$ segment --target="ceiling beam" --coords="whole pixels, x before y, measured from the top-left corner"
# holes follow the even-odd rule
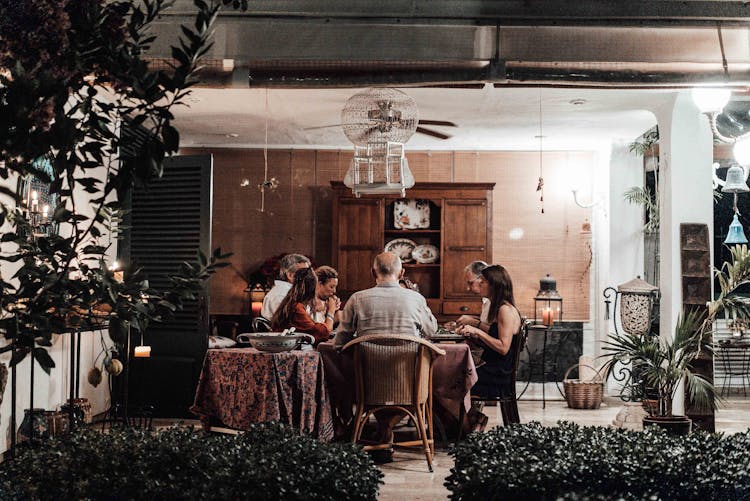
[[[455,23],[556,25],[563,24],[634,25],[680,24],[694,26],[702,24],[735,23],[747,25],[750,20],[750,5],[745,1],[601,0],[554,1],[530,0],[392,0],[386,2],[374,2],[370,0],[252,0],[248,12],[225,9],[222,15],[249,18],[280,19],[325,19],[331,22],[339,20],[370,22],[393,21],[430,24],[437,23]],[[191,0],[177,0],[171,11],[175,16],[195,11]]]

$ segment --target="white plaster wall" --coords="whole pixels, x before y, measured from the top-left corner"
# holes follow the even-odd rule
[[[664,339],[673,337],[676,322],[681,310],[682,299],[680,248],[680,223],[702,223],[708,226],[709,242],[713,242],[713,222],[712,171],[711,165],[713,156],[712,134],[707,120],[694,105],[688,91],[681,91],[661,107],[653,110],[657,117],[660,129],[661,196],[660,201],[660,241],[661,257],[660,280],[661,287],[660,334]],[[674,402],[674,413],[683,413],[683,392],[679,390]]]
[[[70,389],[70,335],[53,335],[52,345],[47,349],[55,364],[48,376],[37,363],[34,370],[34,407],[49,410],[57,410],[68,400]],[[109,375],[105,372],[101,383],[95,388],[88,383],[86,377],[101,349],[100,335],[103,335],[108,346],[113,345],[105,331],[83,332],[81,338],[80,379],[79,396],[88,398],[92,405],[92,411],[94,415],[102,413],[108,409],[110,402],[108,379]],[[16,430],[22,421],[25,409],[30,408],[30,374],[31,370],[30,357],[27,356],[17,367],[16,372],[17,399],[16,404]],[[2,397],[0,409],[0,453],[8,450],[13,432],[11,428],[11,392],[12,380],[10,376]],[[75,191],[77,213],[93,215],[93,208],[90,203],[91,195],[79,190]],[[13,263],[1,262],[0,272],[7,281],[11,278],[20,265]],[[93,177],[102,178],[105,174],[104,167],[88,172]],[[14,190],[17,183],[17,178],[12,178],[2,183]],[[10,352],[0,356],[0,362],[9,367]],[[10,244],[4,243],[0,248],[3,253],[15,252]],[[108,259],[112,259],[116,252],[116,240],[108,252]],[[4,226],[0,232],[8,231],[10,227]],[[3,196],[2,201],[7,204],[10,200]],[[60,233],[64,234],[66,228],[61,228]],[[101,357],[98,364],[101,368]]]

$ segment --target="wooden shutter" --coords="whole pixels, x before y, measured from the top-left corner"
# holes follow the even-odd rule
[[[168,276],[175,273],[183,261],[194,262],[199,249],[209,256],[211,248],[212,157],[208,155],[177,156],[166,161],[163,176],[149,184],[147,188],[134,191],[130,198],[129,228],[121,254],[123,259],[143,268],[153,289],[164,290],[169,286]],[[154,416],[188,416],[188,408],[191,404],[207,346],[208,326],[208,287],[199,299],[185,304],[184,310],[177,313],[173,319],[163,323],[152,323],[144,336],[144,343],[152,347],[151,359],[134,359],[129,384],[129,402],[154,405]],[[140,344],[140,339],[131,339],[131,345]]]

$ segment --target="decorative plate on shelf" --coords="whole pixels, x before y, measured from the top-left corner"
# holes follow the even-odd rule
[[[406,238],[398,238],[388,242],[385,247],[385,252],[392,252],[399,256],[402,262],[407,263],[413,261],[412,253],[417,246],[415,242]]]
[[[417,245],[412,252],[412,256],[414,260],[418,263],[423,264],[428,264],[435,263],[438,259],[439,255],[439,251],[437,247],[428,243],[423,245]]]
[[[430,226],[430,204],[428,200],[416,199],[403,199],[394,201],[393,207],[394,209],[394,229],[428,229]]]

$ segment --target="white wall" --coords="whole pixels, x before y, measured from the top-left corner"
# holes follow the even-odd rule
[[[68,400],[70,389],[70,334],[53,335],[52,346],[47,349],[56,365],[48,376],[37,363],[34,370],[34,407],[49,410],[57,410]],[[79,396],[88,398],[92,405],[92,411],[94,415],[102,413],[109,407],[110,399],[108,384],[109,375],[104,371],[103,381],[95,388],[86,381],[87,374],[101,350],[100,335],[103,335],[108,347],[113,345],[105,331],[83,332],[81,338],[80,377]],[[16,372],[17,399],[16,404],[16,430],[22,421],[25,409],[30,408],[30,357],[27,356],[17,367]],[[13,432],[11,428],[11,392],[12,380],[10,376],[3,395],[0,411],[0,453],[8,450]],[[78,189],[75,194],[78,212],[90,216],[94,211],[89,201],[92,196]],[[0,273],[8,281],[18,268],[19,264],[3,262],[0,265]],[[5,242],[0,248],[4,254],[15,252],[13,247]],[[92,177],[102,178],[105,173],[103,168],[90,171]],[[9,367],[10,352],[0,356],[0,362]],[[17,178],[13,178],[4,183],[14,190],[17,183]],[[116,242],[109,253],[111,258],[116,252]],[[8,231],[9,227],[5,225],[0,231]],[[9,199],[3,196],[2,201],[8,203]],[[97,363],[101,367],[102,356]],[[65,228],[61,228],[61,235],[65,232]],[[7,344],[4,339],[0,343]]]

